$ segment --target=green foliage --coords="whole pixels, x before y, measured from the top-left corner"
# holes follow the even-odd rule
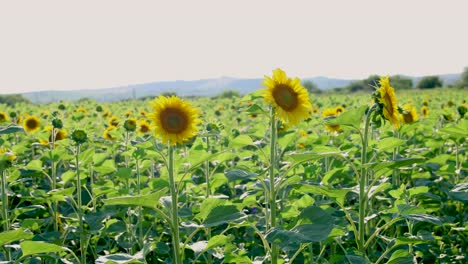
[[[437,76],[425,76],[427,77],[423,77],[419,82],[418,81],[417,88],[424,89],[431,89],[439,87],[442,87],[443,83],[443,81]]]
[[[394,75],[396,76],[391,76],[390,79],[391,86],[395,88],[395,90],[405,90],[412,89],[413,87],[413,82],[411,79],[398,75]]]
[[[213,98],[213,99],[220,98],[236,98],[240,97],[240,93],[238,91],[234,90],[224,90],[221,94]]]
[[[0,95],[0,104],[5,104],[9,106],[12,106],[19,103],[25,103],[30,104],[31,102],[27,99],[22,96],[23,95],[18,95],[14,94],[16,95]]]
[[[319,89],[317,85],[313,82],[309,80],[307,80],[303,82],[302,85],[306,88],[309,93],[322,93],[322,90]]]

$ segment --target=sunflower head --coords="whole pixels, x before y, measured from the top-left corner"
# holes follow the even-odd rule
[[[380,86],[377,90],[376,97],[378,103],[380,107],[381,113],[385,119],[389,121],[394,127],[398,129],[401,125],[399,116],[400,116],[397,105],[397,100],[395,96],[394,88],[390,84],[389,77],[388,76],[384,77],[381,77],[379,81]]]
[[[344,107],[340,106],[337,106],[335,109],[336,114],[338,115],[344,112],[345,111]]]
[[[335,118],[343,112],[337,112],[338,108],[328,108],[323,111],[322,115],[325,119],[330,119]],[[326,124],[326,130],[330,132],[342,132],[340,125],[330,125]],[[343,110],[344,112],[344,109]]]
[[[427,106],[423,106],[421,109],[422,114],[425,118],[426,117],[429,115],[428,107]]]
[[[52,121],[52,125],[54,128],[58,128],[59,129],[63,128],[63,123],[61,119],[53,119]]]
[[[465,105],[461,105],[457,107],[457,110],[461,118],[465,118],[464,117],[468,110],[468,107]]]
[[[117,128],[114,126],[110,126],[106,128],[103,133],[103,137],[106,139],[110,140],[114,140],[116,139],[113,135],[112,137],[111,131],[115,130]]]
[[[2,112],[0,112],[0,123],[2,123],[8,121],[8,117],[6,113]]]
[[[111,126],[117,127],[119,123],[119,121],[117,117],[113,116],[108,120],[108,125]]]
[[[285,72],[278,68],[273,71],[273,77],[266,76],[262,84],[266,87],[263,91],[263,96],[266,102],[274,107],[277,115],[282,121],[292,126],[309,117],[309,111],[312,107],[307,90],[302,86],[299,78],[292,79],[287,77]]]
[[[79,113],[86,113],[87,111],[85,108],[81,107],[80,107],[76,109],[76,112]]]
[[[29,116],[23,120],[23,126],[24,128],[27,132],[32,133],[36,131],[40,128],[40,121],[37,117],[33,116]]]
[[[401,116],[404,124],[409,124],[414,122],[417,121],[418,117],[416,110],[413,105],[408,104],[403,107],[403,112]]]
[[[173,145],[188,141],[196,135],[198,130],[196,126],[201,122],[199,119],[199,111],[188,103],[176,96],[160,96],[152,101],[150,103],[153,108],[153,112],[148,115],[152,122],[155,135],[161,138],[164,143],[168,142]]]
[[[146,134],[150,132],[151,130],[150,124],[144,119],[143,119],[138,122],[138,133],[142,134]]]
[[[98,113],[103,112],[103,110],[102,106],[98,105],[97,107],[96,105],[96,112],[100,112]]]
[[[136,130],[137,126],[137,120],[133,118],[132,118],[125,120],[124,125],[125,130],[129,132],[134,132]]]
[[[16,154],[12,152],[5,148],[1,147],[0,148],[0,170],[3,170],[11,166],[14,159],[15,160],[16,158]]]
[[[74,130],[71,136],[72,140],[78,145],[85,143],[87,140],[88,139],[87,136],[86,132],[82,130]]]

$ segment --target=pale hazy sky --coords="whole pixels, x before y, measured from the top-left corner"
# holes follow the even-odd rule
[[[246,78],[261,78],[277,67],[283,68],[288,75],[302,77],[324,76],[346,78],[364,78],[371,74],[394,74],[423,75],[461,72],[468,63],[468,1],[395,0],[391,1],[293,1],[224,0],[164,1],[113,0],[69,1],[0,1],[0,93],[7,93],[40,90],[61,90],[103,88],[156,81],[193,80],[226,76]]]

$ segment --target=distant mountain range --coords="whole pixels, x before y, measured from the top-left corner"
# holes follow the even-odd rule
[[[220,94],[225,90],[235,90],[242,94],[246,94],[262,88],[262,83],[263,79],[242,79],[227,77],[220,78],[190,81],[174,81],[156,82],[101,89],[62,91],[43,91],[23,93],[22,95],[34,103],[46,103],[60,101],[75,101],[85,97],[100,102],[108,102],[150,96],[156,96],[165,92],[174,92],[180,96],[215,96]],[[345,86],[354,80],[340,79],[324,77],[323,76],[311,78],[303,78],[302,81],[311,81],[317,85],[319,89],[326,90]],[[460,74],[447,74],[438,76],[444,81],[444,85],[452,84],[460,78]],[[418,77],[404,76],[412,79],[414,85],[423,77]]]

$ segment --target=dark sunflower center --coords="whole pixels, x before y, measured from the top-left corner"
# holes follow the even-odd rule
[[[389,115],[393,115],[394,111],[391,99],[387,93],[384,97],[385,103],[384,107],[387,111]]]
[[[287,85],[283,84],[278,84],[273,91],[273,99],[274,97],[276,103],[283,109],[287,111],[290,111],[296,108],[298,104],[298,95],[292,88]]]
[[[188,118],[186,114],[179,109],[173,108],[167,108],[160,113],[160,117],[162,126],[165,131],[176,134],[181,132],[185,130],[187,128],[188,124]]]
[[[28,119],[26,122],[26,126],[31,129],[33,129],[37,127],[38,126],[38,122],[34,119]]]
[[[406,113],[404,114],[403,115],[403,116],[405,123],[412,123],[414,120],[412,115],[410,114],[412,113]]]
[[[149,131],[149,127],[145,125],[142,125],[140,128],[140,132],[145,133],[147,133]]]

